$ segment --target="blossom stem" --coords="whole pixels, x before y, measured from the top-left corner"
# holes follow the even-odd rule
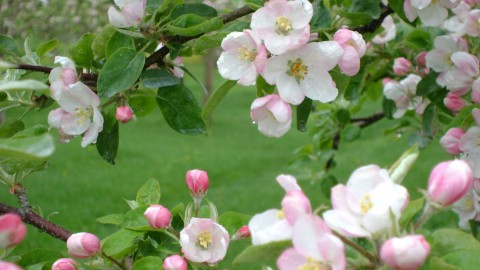
[[[378,262],[378,257],[373,254],[367,251],[362,247],[354,242],[343,236],[335,232],[333,232],[341,241],[347,245],[348,245],[354,249],[366,258],[372,263],[375,264]]]
[[[422,214],[417,221],[414,226],[414,230],[416,230],[432,217],[437,211],[435,207],[429,202],[427,200],[427,203]]]
[[[127,268],[111,257],[107,255],[103,252],[102,251],[102,256],[107,259],[113,263],[119,268],[123,270],[127,270]]]

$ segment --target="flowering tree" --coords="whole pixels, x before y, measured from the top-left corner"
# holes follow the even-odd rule
[[[84,267],[99,269],[217,269],[227,253],[230,241],[251,238],[251,245],[235,257],[234,264],[264,262],[265,267],[282,269],[476,269],[480,252],[477,236],[480,191],[479,176],[480,95],[478,49],[480,2],[472,0],[389,0],[314,0],[247,0],[244,6],[221,15],[211,6],[223,3],[185,3],[181,0],[117,0],[105,15],[111,22],[97,32],[84,34],[69,50],[69,55],[52,56],[57,41],[42,42],[33,52],[27,40],[22,53],[10,36],[0,35],[1,70],[0,93],[1,111],[21,107],[26,111],[20,118],[6,121],[0,127],[0,179],[19,200],[18,208],[0,202],[0,229],[1,269],[80,269]],[[277,182],[286,191],[279,208],[267,210],[252,217],[232,212],[218,215],[215,204],[205,199],[210,183],[206,171],[192,170],[186,173],[186,183],[193,199],[191,203],[168,209],[160,204],[159,182],[151,179],[138,191],[136,200],[128,202],[131,209],[126,214],[113,214],[98,219],[100,223],[117,225],[119,229],[101,241],[94,234],[86,232],[73,233],[39,215],[30,206],[22,181],[32,173],[44,168],[55,148],[51,133],[57,131],[63,144],[80,135],[82,148],[95,143],[99,155],[113,165],[118,151],[119,123],[127,124],[133,117],[151,114],[157,104],[170,128],[184,134],[206,134],[208,120],[225,95],[236,84],[257,87],[257,96],[251,106],[251,117],[261,134],[280,138],[292,128],[292,110],[296,110],[297,130],[306,131],[308,121],[313,128],[314,145],[308,154],[315,157],[315,173],[330,194],[331,205],[314,208],[293,175],[278,175]],[[408,130],[412,147],[388,169],[370,164],[356,169],[345,183],[338,183],[329,171],[333,166],[340,139],[353,140],[360,136],[361,130],[384,117],[397,124],[391,131]],[[223,50],[217,61],[219,73],[226,80],[212,94],[202,109],[184,82],[183,57],[204,54],[217,46]],[[421,149],[426,147],[440,134],[440,144],[454,159],[434,166],[421,199],[410,201],[409,191],[401,184]],[[9,256],[11,249],[24,239],[26,231],[24,221],[65,242],[71,258],[92,258],[82,261],[62,257],[61,253],[31,256]],[[459,215],[459,229],[439,229],[431,231],[421,226],[440,210],[452,210]],[[44,125],[26,127],[22,120],[28,112],[47,108],[51,111]],[[383,101],[382,110],[368,117],[356,117],[366,99]],[[301,157],[305,171],[309,168],[308,159]]]

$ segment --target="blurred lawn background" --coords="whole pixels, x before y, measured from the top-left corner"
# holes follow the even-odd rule
[[[124,213],[129,209],[123,199],[134,199],[137,191],[149,178],[156,178],[160,182],[162,190],[161,204],[171,208],[181,202],[187,204],[190,199],[185,183],[185,172],[197,168],[208,171],[212,184],[207,197],[217,204],[219,212],[234,211],[252,215],[270,208],[278,208],[284,192],[276,183],[275,178],[278,174],[292,172],[288,165],[295,149],[312,141],[308,134],[295,131],[295,123],[291,131],[280,139],[268,138],[259,133],[249,118],[249,108],[255,97],[256,89],[236,86],[214,112],[208,136],[188,136],[177,133],[169,128],[158,109],[150,115],[120,126],[120,146],[115,167],[101,159],[93,145],[82,150],[79,137],[66,144],[58,144],[48,169],[31,175],[24,183],[33,206],[38,206],[45,217],[73,232],[88,231],[96,234],[102,238],[114,231],[115,227],[96,223],[95,219],[111,213]],[[354,169],[367,164],[376,164],[388,168],[408,147],[408,133],[403,136],[392,135],[384,136],[383,129],[393,125],[393,121],[385,119],[363,130],[361,139],[353,142],[341,142],[335,160],[337,165],[332,171],[339,181],[345,182]],[[435,164],[449,158],[435,141],[426,150],[422,150],[419,158],[404,182],[411,192],[412,199],[419,197],[418,188],[424,188],[430,171]],[[36,230],[30,226],[27,238],[16,250],[18,254],[37,247],[66,250],[64,243]],[[302,181],[301,185],[311,200],[314,208],[326,202],[319,183]],[[46,124],[48,111],[54,109],[55,105],[42,112],[29,114],[25,119],[28,125]],[[186,60],[186,67],[202,80],[204,71],[202,57]],[[453,225],[457,222],[455,216],[447,214],[439,217],[430,223]],[[15,198],[5,187],[0,190],[1,201],[13,205],[17,205]],[[367,116],[381,110],[379,102],[368,104],[359,116]],[[202,89],[187,75],[185,80],[200,102]],[[19,111],[7,112],[7,119],[19,115]],[[222,81],[217,74],[213,84],[218,86]],[[238,248],[227,258],[230,260]],[[241,247],[245,243],[235,244]]]

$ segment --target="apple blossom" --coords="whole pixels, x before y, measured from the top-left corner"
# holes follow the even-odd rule
[[[343,28],[345,29],[340,29],[334,34],[333,39],[335,41],[341,46],[344,52],[338,62],[338,65],[342,72],[349,76],[352,76],[358,73],[360,69],[360,58],[364,56],[366,51],[366,44],[361,34],[355,31],[353,31]]]
[[[426,64],[427,64],[426,60],[426,56],[428,52],[424,51],[421,51],[415,58],[415,60],[418,66],[422,68],[426,68],[427,67]]]
[[[97,236],[90,233],[82,232],[80,233],[76,233],[71,235],[67,240],[67,245],[69,254],[73,257],[78,258],[85,258],[90,257],[96,254],[100,249],[100,242]]]
[[[63,134],[73,136],[84,134],[81,144],[83,148],[96,141],[99,132],[101,132],[103,128],[103,117],[98,108],[100,104],[100,100],[96,94],[81,82],[78,82],[65,89],[55,97],[61,108],[54,110],[49,113],[48,120],[50,126],[58,129],[60,134]]]
[[[274,95],[270,95],[255,99],[251,106],[251,118],[253,122],[258,124],[258,130],[263,134],[270,137],[280,137],[284,135],[291,127],[292,117],[292,113],[290,105],[282,100],[278,95]]]
[[[163,269],[166,270],[188,270],[188,266],[187,263],[184,258],[179,255],[175,254],[176,255],[172,255],[166,258],[165,259],[163,263]]]
[[[61,258],[63,259],[58,259],[52,266],[52,270],[76,270],[80,269],[80,267],[78,263],[72,259],[68,258]]]
[[[226,254],[230,239],[228,233],[224,227],[210,219],[200,218],[192,218],[190,222],[180,233],[180,244],[186,259],[190,261],[200,263],[200,262],[215,263],[223,259]]]
[[[423,99],[422,97],[416,96],[417,85],[421,80],[420,76],[413,74],[409,74],[406,78],[399,82],[392,80],[384,84],[384,94],[386,98],[395,101],[397,109],[393,116],[395,118],[400,118],[409,110],[415,109],[418,114],[423,114],[424,110],[429,103],[428,99]]]
[[[27,229],[21,218],[16,214],[8,213],[0,216],[0,249],[6,248],[8,247],[12,247],[20,243],[25,237]]]
[[[422,23],[426,26],[439,26],[444,23],[448,16],[448,10],[457,6],[459,1],[457,0],[405,0],[404,5],[404,10],[407,17],[412,22],[417,16],[421,18]]]
[[[323,103],[333,101],[338,95],[338,91],[328,71],[334,68],[339,61],[343,54],[343,50],[337,42],[333,41],[325,41],[323,42],[315,42],[307,44],[297,49],[289,51],[281,55],[274,56],[268,59],[263,75],[266,81],[270,84],[276,84],[280,96],[284,101],[294,105],[298,105],[304,100],[305,96],[313,100],[317,100]]]
[[[430,252],[430,246],[429,244],[422,235],[410,235],[399,238],[393,238],[389,239],[382,245],[381,252],[381,259],[390,267],[396,270],[415,270],[420,268],[424,263]]]
[[[392,16],[388,15],[389,16],[386,16],[381,25],[383,29],[383,31],[375,36],[371,41],[376,44],[383,44],[395,39],[396,35],[397,29]]]
[[[196,169],[187,171],[186,178],[186,182],[190,192],[194,197],[203,197],[207,193],[209,186],[209,180],[207,172],[201,170]]]
[[[392,223],[398,221],[402,211],[409,201],[409,195],[407,190],[402,186],[394,183],[389,176],[387,171],[375,165],[367,165],[359,168],[352,173],[346,185],[340,184],[332,188],[331,198],[333,209],[324,212],[323,217],[328,226],[342,235],[349,237],[366,237],[371,238],[373,235],[381,233],[391,227]]]
[[[444,104],[451,112],[455,114],[459,112],[459,111],[466,106],[465,101],[459,96],[451,92],[447,94],[447,95],[444,99]]]
[[[289,50],[297,48],[307,43],[310,36],[310,28],[309,23],[313,15],[313,8],[311,3],[306,0],[269,0],[264,6],[259,9],[252,15],[251,24],[251,28],[254,33],[263,40],[266,48],[273,54],[282,54]]]
[[[443,78],[443,83],[447,88],[448,90],[453,91],[458,95],[462,95],[468,92],[472,86],[474,79],[479,72],[479,62],[477,57],[462,51],[458,51],[453,53],[450,59],[453,64],[449,70],[444,73]]]
[[[67,86],[76,82],[77,82],[77,75],[74,62],[70,59],[66,57],[58,56],[56,56],[55,59],[54,63],[60,63],[62,67],[56,67],[52,69],[49,75],[49,82],[52,84],[57,81],[61,82],[64,86]]]
[[[471,97],[473,102],[477,104],[480,104],[480,78],[479,78],[475,80],[472,85]]]
[[[116,7],[111,6],[108,11],[108,16],[110,23],[116,27],[121,28],[125,28],[133,26],[137,26],[142,21],[145,14],[145,11],[147,0],[114,0],[115,4],[120,8],[120,11],[115,8]]]
[[[3,270],[21,270],[23,269],[18,266],[12,263],[8,262],[0,261],[0,269]]]
[[[426,66],[438,72],[442,72],[450,70],[453,65],[451,58],[452,54],[458,51],[468,52],[468,46],[466,40],[460,37],[456,37],[448,35],[442,36],[437,36],[434,41],[434,49],[428,52],[425,58],[426,60]]]
[[[301,191],[297,190],[289,191],[284,197],[281,203],[286,218],[289,223],[293,226],[298,219],[304,215],[312,213],[311,205],[309,200],[305,194]]]
[[[463,129],[459,128],[451,128],[446,132],[444,136],[442,136],[440,140],[440,144],[446,152],[453,155],[457,155],[463,152],[460,149],[460,140],[466,132]]]
[[[287,192],[294,190],[301,190],[301,189],[297,182],[296,178],[291,175],[287,175],[281,174],[283,175],[278,175],[276,178],[277,183]]]
[[[239,84],[247,86],[250,85],[254,85],[256,82],[257,75],[263,71],[267,60],[267,53],[265,47],[257,36],[250,30],[245,30],[242,32],[233,32],[227,35],[222,42],[222,49],[224,50],[217,61],[218,70],[221,76],[230,80],[236,80]]]
[[[148,222],[152,228],[160,229],[161,228],[165,228],[169,227],[172,216],[169,210],[161,205],[150,205],[145,212],[144,215],[147,219]]]
[[[430,175],[428,185],[427,192],[430,200],[442,206],[449,206],[461,198],[471,189],[473,183],[472,170],[466,162],[462,160],[454,160],[452,161],[442,162],[435,166]]]
[[[476,178],[480,178],[480,147],[478,144],[478,138],[480,138],[480,127],[476,126],[472,126],[467,130],[465,134],[460,140],[460,150],[465,153],[460,157],[464,160],[469,164],[473,172],[473,176]]]
[[[133,110],[128,106],[119,106],[121,107],[117,107],[116,111],[115,118],[122,123],[128,123],[134,116]]]
[[[399,57],[394,60],[393,69],[395,74],[399,76],[405,76],[410,72],[411,68],[411,62],[407,59],[403,57]]]
[[[254,245],[260,245],[275,241],[278,241],[291,239],[292,235],[293,228],[290,224],[285,217],[285,214],[283,210],[274,209],[270,209],[261,213],[254,215],[250,221],[248,225],[251,233],[252,243]]]
[[[459,216],[459,226],[466,230],[470,229],[469,221],[473,219],[477,219],[480,212],[480,198],[478,194],[471,188],[466,194],[457,201],[451,205],[451,209]]]

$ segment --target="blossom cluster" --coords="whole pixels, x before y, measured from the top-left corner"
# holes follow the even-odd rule
[[[239,84],[247,86],[256,84],[259,73],[267,83],[276,86],[276,92],[259,98],[252,103],[251,110],[252,120],[258,124],[260,132],[270,137],[281,137],[290,129],[292,115],[290,105],[299,105],[306,97],[324,103],[333,101],[338,95],[338,90],[329,72],[338,65],[339,69],[346,75],[351,76],[355,75],[360,70],[360,58],[366,54],[366,44],[361,35],[357,32],[346,29],[341,29],[336,32],[332,41],[314,41],[316,35],[311,35],[309,23],[313,15],[313,6],[308,0],[270,0],[262,7],[253,13],[250,28],[241,32],[233,32],[226,36],[221,45],[223,51],[217,62],[218,68],[221,76],[229,80],[235,80]]]

